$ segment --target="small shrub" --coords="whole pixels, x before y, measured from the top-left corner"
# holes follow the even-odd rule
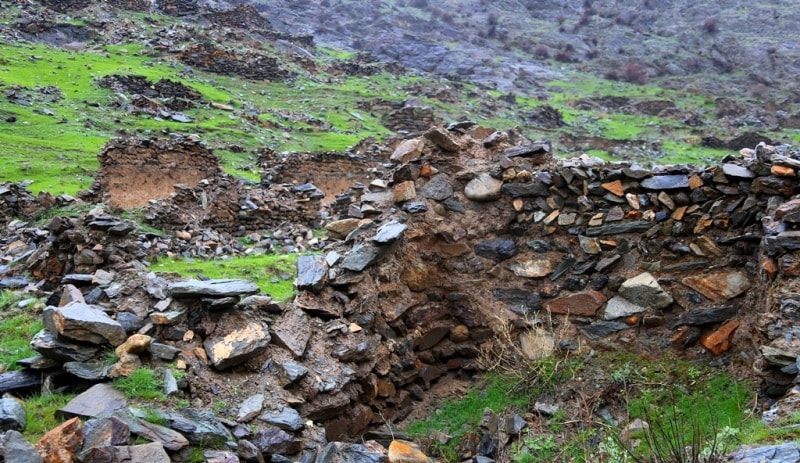
[[[719,24],[716,18],[710,18],[703,21],[701,27],[702,31],[708,34],[716,34],[719,30]]]
[[[630,83],[642,85],[646,83],[648,79],[647,72],[644,67],[634,63],[626,65],[623,72],[624,80]]]
[[[550,56],[549,50],[547,46],[540,44],[535,47],[534,51],[534,55],[539,58],[544,59],[548,59]]]

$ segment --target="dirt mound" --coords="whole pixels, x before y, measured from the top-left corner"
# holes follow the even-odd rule
[[[161,139],[155,140],[131,138],[110,140],[99,155],[100,166],[91,189],[83,197],[96,199],[114,207],[127,208],[146,206],[150,200],[171,196],[177,184],[194,186],[204,179],[213,179],[221,174],[218,159],[197,140],[192,137],[181,137],[174,139]]]

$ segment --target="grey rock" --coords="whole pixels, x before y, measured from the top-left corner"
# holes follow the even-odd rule
[[[85,379],[90,381],[97,382],[108,378],[107,374],[109,367],[103,361],[97,360],[86,362],[65,362],[62,369],[79,378]]]
[[[280,313],[283,309],[280,304],[272,300],[271,296],[263,295],[253,295],[243,298],[236,306],[236,308],[242,310],[259,310],[271,313]]]
[[[539,414],[546,416],[552,416],[556,414],[560,408],[557,404],[549,404],[541,402],[535,402],[534,409]]]
[[[416,214],[425,212],[429,211],[426,203],[422,201],[410,201],[403,204],[402,210],[410,214]]]
[[[730,163],[726,163],[722,165],[723,172],[726,176],[735,178],[746,179],[755,178],[756,174],[748,168],[734,164]]]
[[[174,360],[177,355],[181,350],[175,347],[166,344],[151,342],[148,347],[150,354],[160,359],[170,361]]]
[[[448,181],[448,176],[441,174],[439,174],[434,176],[424,185],[417,191],[419,196],[438,201],[442,201],[452,196],[454,191],[453,188]]]
[[[127,339],[126,331],[117,321],[112,319],[103,311],[79,301],[74,301],[62,307],[48,306],[43,312],[42,317],[45,328],[52,333],[68,339],[96,344],[103,344],[108,343],[115,347]]]
[[[533,312],[540,310],[542,306],[542,299],[538,292],[517,288],[494,288],[493,293],[494,299],[506,303],[509,309],[514,312],[521,315],[527,315]]]
[[[239,406],[236,418],[236,421],[241,422],[248,422],[260,414],[262,410],[264,402],[264,394],[255,394],[244,400]]]
[[[226,450],[205,450],[203,453],[205,463],[240,463],[239,457],[234,452]]]
[[[257,321],[253,321],[241,328],[233,330],[222,336],[217,336],[206,340],[203,345],[213,366],[220,370],[243,363],[252,358],[259,355],[265,351],[271,339],[267,325]],[[218,326],[227,326],[222,319]]]
[[[308,374],[308,370],[305,366],[291,362],[285,362],[278,365],[282,371],[280,375],[282,386],[285,388],[295,383],[306,376]]]
[[[237,279],[219,279],[204,281],[192,280],[188,281],[171,283],[168,287],[170,293],[172,297],[187,297],[210,296],[217,297],[240,296],[260,293],[260,290],[256,284],[247,280]]]
[[[593,323],[587,326],[579,327],[579,330],[587,336],[592,339],[598,340],[619,331],[629,328],[629,325],[621,322],[606,321],[602,322]]]
[[[166,427],[145,421],[136,417],[127,409],[120,409],[113,415],[129,426],[131,434],[139,436],[152,442],[158,443],[168,450],[173,451],[178,451],[190,445],[190,443],[183,435],[178,432]],[[135,460],[138,461],[148,461],[146,460]]]
[[[167,410],[163,411],[162,414],[169,424],[170,428],[181,433],[184,436],[194,445],[213,445],[223,441],[228,441],[234,439],[228,429],[215,417],[213,413],[208,411],[190,408],[186,408],[179,411]]]
[[[57,360],[48,358],[40,355],[36,355],[36,356],[18,360],[14,363],[19,366],[26,369],[37,370],[43,370],[59,366],[63,363]]]
[[[482,173],[467,184],[464,191],[464,195],[469,199],[473,201],[494,201],[500,197],[503,185],[502,180],[499,180],[492,177],[487,173]]]
[[[641,186],[646,189],[653,190],[665,190],[685,188],[689,188],[689,178],[685,175],[658,175],[645,179],[641,182]]]
[[[642,312],[646,309],[631,302],[620,296],[614,296],[613,298],[609,299],[605,308],[604,319],[607,320],[614,320],[620,318],[627,317]]]
[[[425,132],[424,137],[429,140],[444,151],[453,152],[457,151],[461,148],[459,144],[452,139],[448,133],[436,127]]]
[[[533,143],[529,144],[523,145],[508,149],[503,153],[507,158],[520,157],[529,157],[539,155],[547,155],[550,151],[550,145],[547,143]]]
[[[516,413],[506,418],[504,425],[504,431],[508,434],[513,436],[517,434],[527,427],[527,422],[524,418]]]
[[[42,463],[42,458],[31,443],[30,443],[17,431],[13,430],[9,430],[4,433],[0,434],[0,461],[4,461],[8,463]]]
[[[237,452],[239,457],[243,460],[248,463],[264,463],[264,457],[255,445],[248,440],[242,439],[238,441]]]
[[[107,417],[105,418],[92,419],[85,421],[83,430],[84,436],[83,451],[93,448],[103,448],[111,446],[126,445],[130,437],[130,429],[124,422],[114,417]]]
[[[128,447],[131,462],[163,463],[170,463],[171,461],[169,456],[165,450],[165,446],[158,442],[153,442],[151,443],[132,446]]]
[[[296,432],[304,428],[304,423],[302,418],[298,412],[294,409],[289,407],[282,407],[278,412],[266,412],[260,415],[258,419],[287,431]]]
[[[279,454],[290,455],[299,452],[302,447],[302,441],[294,439],[294,437],[281,429],[276,428],[260,429],[252,438],[253,443],[262,453],[271,454]]]
[[[375,242],[381,244],[387,244],[393,242],[401,237],[407,228],[407,225],[395,221],[391,221],[379,227],[377,233],[372,239]]]
[[[345,256],[339,267],[356,272],[360,272],[377,261],[382,255],[382,249],[370,244],[363,243],[359,243],[352,248]]]
[[[789,442],[781,444],[739,450],[732,454],[732,461],[736,463],[762,463],[766,462],[773,463],[797,463],[800,459],[800,445],[796,442]]]
[[[56,411],[56,416],[61,419],[66,419],[78,416],[84,418],[94,418],[107,415],[126,406],[127,402],[123,393],[107,383],[98,383],[74,398],[62,408]]]
[[[24,431],[27,424],[27,416],[22,404],[15,399],[9,397],[7,398],[0,398],[0,432],[11,430],[20,431]]]
[[[446,210],[459,213],[465,213],[466,209],[464,205],[460,202],[452,198],[445,201],[444,204]]]
[[[31,347],[45,357],[62,361],[77,361],[82,362],[87,361],[95,357],[100,353],[100,346],[79,344],[65,340],[59,340],[53,334],[46,330],[40,330],[32,339],[30,343]]]
[[[481,241],[475,246],[474,251],[476,255],[497,261],[505,260],[515,256],[518,252],[515,241],[509,238],[498,238]]]
[[[384,453],[379,452],[361,444],[351,444],[340,442],[329,442],[319,453],[313,463],[386,463],[387,457]]]
[[[647,272],[643,272],[635,277],[629,279],[622,283],[619,289],[619,294],[632,303],[645,307],[650,307],[662,309],[668,306],[673,302],[673,298],[662,288],[651,274]]]
[[[164,370],[163,385],[163,391],[166,396],[171,396],[177,394],[179,390],[178,386],[177,381],[171,370],[168,368]]]
[[[600,254],[602,250],[600,246],[599,240],[595,238],[591,238],[581,235],[579,237],[579,245],[584,252],[593,255]]]
[[[137,331],[143,327],[145,323],[143,318],[133,313],[127,312],[118,312],[115,319],[123,328],[127,333],[132,333]]]
[[[324,285],[327,274],[327,267],[324,256],[318,255],[310,255],[306,256],[299,256],[297,262],[297,278],[294,285],[300,290],[309,290],[315,292],[320,291]]]

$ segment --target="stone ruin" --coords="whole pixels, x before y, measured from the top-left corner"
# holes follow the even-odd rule
[[[283,81],[294,77],[294,73],[290,70],[281,67],[277,59],[269,56],[251,53],[241,54],[215,46],[209,43],[197,43],[186,47],[186,49],[176,54],[177,59],[186,64],[213,73],[227,75],[236,75],[247,79],[258,80]]]
[[[747,368],[762,381],[762,393],[776,403],[767,418],[797,413],[787,390],[798,384],[800,290],[795,281],[800,272],[800,199],[796,198],[800,153],[762,143],[714,166],[659,166],[649,170],[631,163],[607,163],[590,157],[553,161],[548,144],[525,140],[516,135],[461,122],[401,141],[388,160],[395,166],[367,185],[358,185],[336,199],[349,207],[333,210],[325,224],[329,239],[321,254],[299,257],[296,298],[285,304],[275,303],[252,284],[241,281],[185,281],[145,274],[132,255],[102,252],[115,247],[113,239],[98,248],[96,238],[74,240],[79,223],[57,218],[43,232],[15,227],[56,249],[71,241],[76,272],[52,281],[68,285],[51,296],[45,313],[46,330],[33,340],[43,358],[22,362],[28,368],[16,376],[29,378],[68,374],[99,381],[145,361],[154,366],[175,362],[187,375],[174,392],[201,405],[224,399],[235,422],[186,411],[168,413],[167,424],[182,433],[161,444],[173,453],[200,439],[186,422],[210,422],[220,437],[266,455],[327,455],[333,440],[356,437],[372,427],[404,418],[442,376],[472,373],[500,330],[511,329],[524,354],[532,359],[556,350],[571,351],[594,345],[623,349],[644,355],[674,348],[684,356]],[[136,233],[124,222],[97,212],[84,219],[97,236]],[[218,175],[172,196],[201,199],[203,188],[217,184],[246,201],[249,189],[233,187],[234,179]],[[143,253],[167,253],[181,240],[140,235],[138,252],[130,242],[118,249]],[[89,365],[107,343],[120,349],[120,364],[99,371]],[[92,310],[108,314],[102,328],[81,322]],[[32,266],[51,252],[25,256]],[[247,222],[236,213],[223,219],[240,225]],[[121,415],[132,430],[145,425]],[[265,203],[253,215],[271,213]],[[63,413],[80,414],[74,403]],[[53,346],[57,340],[69,340],[69,346]],[[122,148],[113,142],[104,152]],[[464,453],[478,455],[477,445]]]

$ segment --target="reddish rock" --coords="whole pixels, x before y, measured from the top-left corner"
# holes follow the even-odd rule
[[[774,279],[778,272],[778,268],[773,259],[766,257],[761,262],[760,266],[762,270],[770,279]],[[800,267],[797,267],[799,271]]]
[[[592,290],[558,298],[544,304],[545,309],[554,314],[564,314],[580,316],[594,316],[598,309],[606,302],[607,298],[602,293]]]
[[[773,165],[770,170],[772,174],[778,177],[795,177],[797,172],[791,167],[785,166]]]
[[[63,423],[46,434],[35,444],[36,451],[40,454],[45,462],[50,463],[74,463],[77,452],[81,449],[84,440],[83,431],[83,425],[79,417],[75,417]]]
[[[621,180],[617,180],[601,184],[602,188],[608,191],[617,196],[622,197],[624,194],[624,188]]]
[[[416,198],[416,192],[415,187],[413,181],[405,181],[395,186],[393,193],[393,203],[399,203],[403,202]]]
[[[745,273],[741,271],[717,271],[699,275],[687,277],[681,280],[683,284],[693,289],[711,301],[717,303],[721,303],[738,296],[743,293],[752,286],[749,276]]]
[[[697,188],[702,187],[704,184],[703,180],[697,175],[693,175],[693,176],[689,178],[689,188],[693,190]]]
[[[706,334],[701,337],[701,343],[704,347],[715,355],[719,355],[729,350],[732,344],[733,335],[740,325],[739,320],[730,320],[716,330]]]
[[[393,440],[390,444],[388,454],[388,463],[428,463],[428,458],[415,443],[402,440]]]

